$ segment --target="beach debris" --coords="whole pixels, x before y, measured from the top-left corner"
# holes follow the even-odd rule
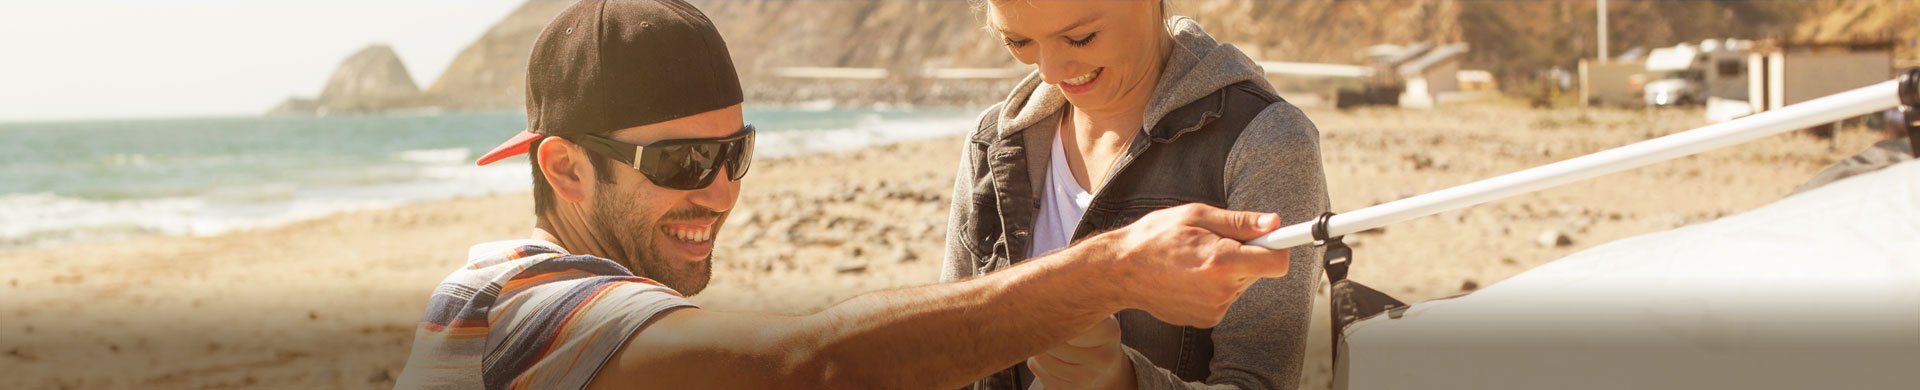
[[[744,233],[740,236],[741,238],[739,242],[751,243],[756,242],[764,236],[765,230],[756,228],[756,227],[749,225],[746,229]]]
[[[1509,225],[1504,223],[1493,223],[1491,224],[1483,225],[1483,232],[1490,236],[1507,236],[1511,234],[1511,229]]]
[[[783,233],[787,242],[799,242],[804,240],[805,236],[804,232],[797,228],[803,221],[798,218],[786,218],[773,223],[768,230],[770,232],[778,232]]]
[[[1563,247],[1572,245],[1573,241],[1569,235],[1558,230],[1549,229],[1542,232],[1536,239],[1536,243],[1542,247],[1548,248]]]
[[[869,266],[863,261],[856,259],[849,259],[836,262],[834,266],[835,273],[857,273],[864,272]]]
[[[1571,218],[1562,224],[1562,229],[1573,234],[1582,234],[1587,232],[1588,230],[1595,222],[1594,218],[1584,217]]]
[[[51,284],[77,284],[83,282],[85,278],[83,274],[77,274],[61,275],[57,275],[51,278]]]
[[[1674,213],[1669,213],[1664,217],[1665,223],[1669,228],[1675,228],[1684,227],[1692,222],[1685,216]]]
[[[1440,170],[1446,170],[1450,165],[1444,157],[1434,157],[1421,153],[1407,153],[1402,155],[1402,160],[1411,165],[1415,171],[1433,169]]]
[[[17,347],[11,348],[7,351],[7,355],[14,358],[30,362],[37,361],[38,357]]]
[[[386,383],[395,381],[389,369],[383,368],[376,368],[372,374],[368,378],[368,383]]]

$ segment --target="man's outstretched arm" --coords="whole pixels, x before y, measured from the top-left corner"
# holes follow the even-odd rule
[[[1240,212],[1190,205],[1156,212],[1125,228],[1097,235],[1067,249],[994,274],[953,283],[879,292],[856,297],[816,314],[798,317],[727,313],[685,308],[663,314],[634,335],[594,379],[594,387],[699,388],[773,387],[792,388],[956,388],[1070,338],[1120,309],[1139,308],[1171,323],[1198,326],[1215,325],[1245,288],[1259,278],[1286,274],[1287,253],[1240,245],[1240,241],[1261,235],[1280,226],[1271,214]]]

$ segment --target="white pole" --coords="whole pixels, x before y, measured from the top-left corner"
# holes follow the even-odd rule
[[[1608,45],[1608,29],[1607,16],[1608,8],[1606,0],[1597,0],[1597,39],[1598,62],[1604,64],[1609,62]]]
[[[1694,129],[1541,166],[1344,213],[1331,217],[1328,222],[1328,235],[1337,237],[1386,225],[1483,203],[1742,143],[1764,137],[1879,111],[1899,105],[1897,81],[1886,81],[1735,120]],[[1273,249],[1282,249],[1312,243],[1311,231],[1313,220],[1284,227],[1246,243]]]

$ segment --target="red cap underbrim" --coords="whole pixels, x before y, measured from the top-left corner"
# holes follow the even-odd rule
[[[477,160],[476,165],[486,165],[496,161],[517,155],[523,154],[528,152],[532,142],[544,136],[545,135],[524,130],[492,150],[483,155]]]

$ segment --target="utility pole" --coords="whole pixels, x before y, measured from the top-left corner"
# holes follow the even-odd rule
[[[1609,62],[1608,46],[1607,0],[1597,0],[1597,27],[1598,31],[1597,38],[1598,63],[1605,63]]]

